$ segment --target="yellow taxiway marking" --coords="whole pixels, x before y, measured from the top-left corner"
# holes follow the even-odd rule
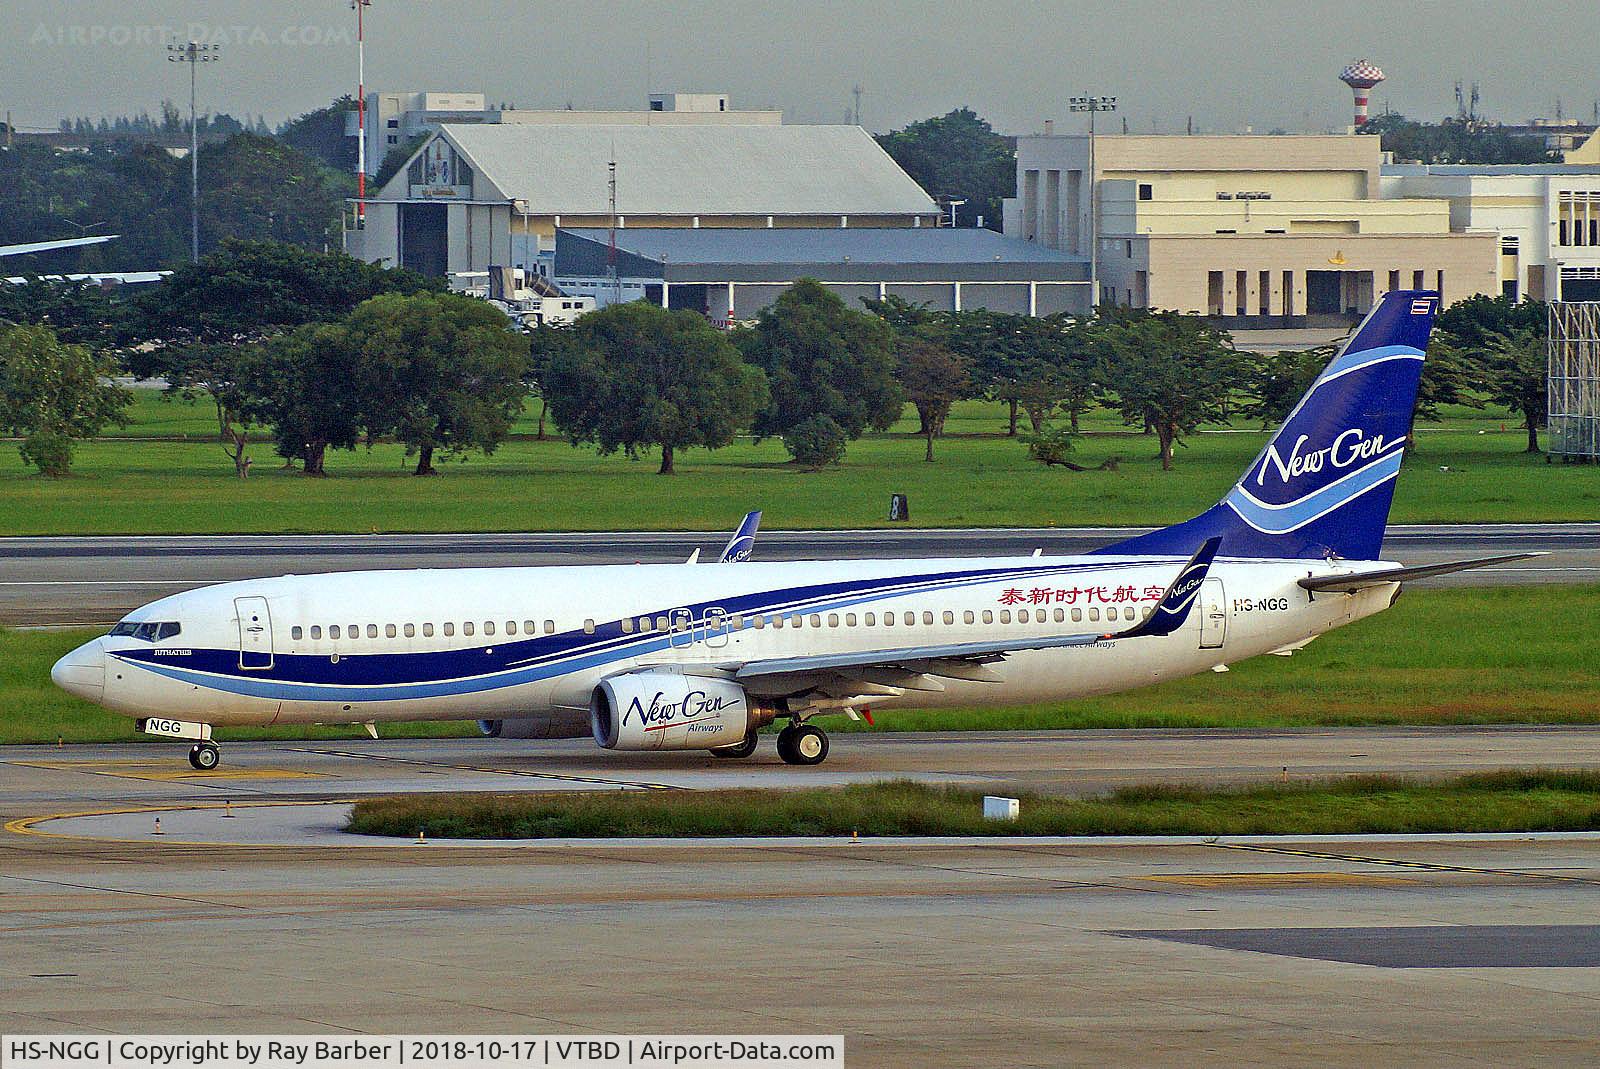
[[[202,771],[174,769],[169,762],[136,762],[105,760],[93,761],[67,761],[37,760],[9,762],[20,766],[62,771],[70,771],[121,778],[154,781],[174,781],[203,778],[207,780],[244,780],[321,778],[326,774],[298,770],[262,768],[219,769],[206,772]]]
[[[276,801],[255,801],[238,804],[230,802],[152,805],[106,808],[49,814],[15,819],[3,825],[3,830],[13,834],[83,841],[150,844],[152,839],[85,835],[42,830],[38,825],[57,820],[130,814],[199,811],[223,811],[256,808],[302,806],[353,805],[358,799],[341,799]],[[228,847],[254,846],[280,848],[287,845],[303,848],[308,845],[336,845],[330,844],[246,844],[227,842],[190,841],[164,838],[157,845]]]
[[[1330,872],[1304,871],[1300,872],[1249,872],[1227,873],[1157,874],[1137,877],[1141,880],[1201,887],[1247,888],[1251,887],[1272,888],[1305,885],[1380,886],[1413,885],[1420,881],[1406,878],[1349,872]]]

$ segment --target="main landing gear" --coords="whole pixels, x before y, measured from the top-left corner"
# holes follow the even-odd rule
[[[797,765],[818,765],[825,759],[829,747],[827,735],[820,729],[804,722],[794,722],[780,731],[777,741],[777,749],[780,756],[786,763]]]
[[[215,744],[209,741],[204,741],[194,745],[189,752],[188,759],[192,767],[200,771],[211,771],[217,768],[220,762],[220,750]]]

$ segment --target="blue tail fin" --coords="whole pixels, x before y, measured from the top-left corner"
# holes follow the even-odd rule
[[[1377,559],[1411,422],[1426,346],[1439,301],[1437,292],[1414,290],[1386,293],[1336,358],[1326,367],[1245,474],[1220,503],[1191,520],[1104,548],[1100,553],[1182,555],[1207,538],[1222,537],[1223,552],[1229,557]]]

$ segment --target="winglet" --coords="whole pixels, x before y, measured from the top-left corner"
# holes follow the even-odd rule
[[[1220,546],[1221,536],[1214,536],[1206,540],[1190,560],[1178,573],[1163,593],[1156,607],[1150,615],[1129,629],[1104,636],[1109,639],[1168,635],[1184,624],[1199,594],[1203,582]]]
[[[743,520],[723,551],[719,559],[719,563],[732,563],[741,562],[749,558],[753,550],[755,536],[759,527],[762,514],[760,511],[753,511],[746,514]]]

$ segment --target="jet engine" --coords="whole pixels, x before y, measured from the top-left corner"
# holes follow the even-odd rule
[[[776,708],[750,700],[741,685],[727,680],[656,670],[614,676],[600,682],[591,694],[590,721],[594,740],[603,748],[621,750],[673,750],[708,749],[738,744],[753,730],[775,719]]]

